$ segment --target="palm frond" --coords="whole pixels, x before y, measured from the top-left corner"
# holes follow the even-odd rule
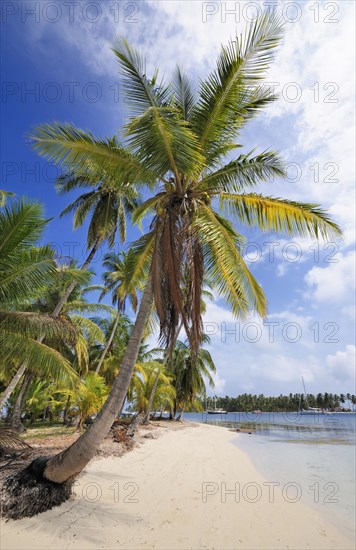
[[[337,224],[333,221],[319,205],[303,203],[272,197],[267,197],[257,194],[233,194],[223,193],[220,195],[221,205],[231,214],[237,216],[240,221],[252,226],[257,226],[263,231],[270,231],[280,233],[296,235],[303,237],[317,238],[321,237],[326,240],[334,238],[340,238],[341,234],[341,230]]]
[[[156,236],[154,231],[150,231],[132,244],[127,256],[127,276],[128,282],[131,281],[132,286],[138,288],[142,288],[146,281],[150,270]]]
[[[54,251],[48,246],[44,246],[34,249],[35,248],[17,250],[15,254],[9,255],[3,259],[0,259],[0,304],[11,303],[17,303],[38,295],[49,281],[53,281],[57,274],[56,266],[53,259]]]
[[[111,138],[107,139],[96,138],[92,133],[75,127],[69,123],[54,122],[50,124],[43,124],[34,128],[30,136],[30,140],[35,151],[43,157],[58,164],[73,166],[77,172],[84,171],[84,173],[100,170],[107,170],[117,178],[121,178],[121,181],[150,182],[155,181],[156,177],[145,169],[130,152]]]
[[[82,333],[85,337],[86,341],[92,344],[105,344],[105,336],[103,332],[99,326],[91,319],[89,319],[80,315],[72,314],[71,319],[72,323],[80,329]]]
[[[129,143],[142,163],[150,171],[154,172],[163,181],[168,173],[173,173],[177,187],[181,182],[181,174],[185,174],[189,177],[196,175],[200,172],[204,164],[204,159],[200,152],[200,147],[196,137],[187,124],[181,117],[178,111],[171,107],[150,107],[141,115],[133,119],[126,125],[125,134]]]
[[[139,205],[134,211],[132,215],[132,222],[139,225],[143,218],[149,213],[153,213],[155,208],[161,199],[166,198],[166,193],[161,192],[153,197],[151,197]]]
[[[0,211],[0,258],[4,258],[9,252],[14,252],[19,247],[25,247],[35,245],[48,221],[43,219],[43,207],[38,203],[29,203],[23,198]]]
[[[242,118],[248,113],[248,105],[253,103],[246,95],[246,88],[255,86],[263,78],[273,58],[275,49],[282,37],[283,33],[282,19],[273,11],[269,10],[247,27],[245,34],[230,41],[226,47],[222,47],[221,53],[217,62],[217,69],[209,75],[207,79],[201,83],[200,94],[200,99],[192,116],[193,126],[199,136],[202,148],[209,154],[209,147],[216,148],[216,142],[220,143],[221,133],[225,132],[228,125],[239,127]],[[257,108],[262,107],[261,103],[270,101],[272,97],[258,98],[258,92],[253,90],[253,94],[257,94]],[[238,104],[247,105],[239,110]]]
[[[135,116],[140,115],[149,108],[161,106],[168,102],[170,95],[169,87],[166,87],[162,81],[158,84],[158,70],[155,71],[153,77],[149,80],[147,73],[146,61],[143,55],[123,38],[117,38],[114,43],[112,49],[120,64],[124,93],[125,91],[125,101],[130,107],[132,112]]]
[[[50,376],[54,379],[65,377],[68,382],[72,382],[77,379],[77,375],[71,366],[68,360],[63,357],[58,351],[44,344],[18,334],[0,331],[0,352],[1,362],[6,363],[15,360],[19,364],[26,362],[29,369],[39,373],[43,376]]]
[[[205,245],[204,250],[204,257],[207,277],[211,285],[228,301],[235,316],[243,317],[252,309],[262,316],[266,316],[267,302],[262,289],[247,267],[240,253],[241,239],[229,222],[207,207],[202,207],[197,214],[194,223],[198,230]]]
[[[238,193],[249,187],[254,187],[259,183],[265,181],[270,181],[276,178],[285,177],[285,171],[280,157],[275,152],[266,151],[253,157],[249,154],[241,155],[236,159],[214,172],[208,174],[195,186],[200,190],[208,192],[211,194],[219,194],[222,192]]]
[[[94,313],[104,312],[109,314],[114,317],[116,313],[115,309],[111,306],[104,304],[88,303],[81,300],[71,300],[63,307],[62,311],[63,313],[72,314],[73,312],[90,314]]]
[[[173,77],[173,82],[174,98],[173,103],[181,112],[184,120],[189,121],[196,99],[193,90],[192,85],[187,75],[182,72],[178,65],[176,71]]]
[[[70,343],[75,343],[78,333],[73,324],[69,321],[59,317],[55,317],[50,315],[30,312],[6,311],[0,311],[0,332],[3,334],[13,334],[20,333],[23,337],[34,338],[41,336],[50,339],[62,339]]]

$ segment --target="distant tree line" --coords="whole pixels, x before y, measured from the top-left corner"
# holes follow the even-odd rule
[[[311,394],[304,395],[299,393],[286,395],[280,395],[276,397],[266,396],[262,394],[258,395],[254,395],[245,393],[236,397],[224,396],[226,397],[210,397],[204,398],[204,407],[208,409],[221,408],[230,412],[247,412],[257,410],[264,412],[272,412],[295,411],[302,409],[307,409],[310,407],[317,407],[332,411],[341,410],[348,411],[355,410],[356,400],[356,396],[349,393],[339,395],[326,392],[325,393]]]

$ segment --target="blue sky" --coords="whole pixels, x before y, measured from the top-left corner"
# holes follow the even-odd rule
[[[208,305],[205,321],[211,336],[211,350],[218,369],[215,392],[222,395],[246,392],[276,394],[300,391],[302,375],[309,391],[355,392],[354,378],[355,358],[353,293],[355,260],[354,245],[354,109],[353,92],[355,79],[353,54],[354,30],[354,2],[284,2],[279,6],[286,23],[286,38],[267,79],[280,96],[273,106],[251,124],[242,135],[243,150],[272,148],[279,150],[289,167],[287,181],[262,184],[258,192],[302,201],[320,203],[329,210],[345,232],[341,243],[318,243],[263,234],[241,228],[247,239],[246,259],[265,290],[270,306],[267,324],[255,318],[236,324],[224,302],[218,299]],[[107,136],[117,133],[125,118],[125,106],[119,86],[118,66],[110,49],[110,40],[120,34],[148,53],[148,71],[158,64],[167,78],[179,62],[196,80],[212,69],[221,44],[243,28],[258,6],[262,7],[267,2],[162,1],[120,2],[30,2],[4,1],[1,6],[2,118],[1,151],[2,187],[43,202],[48,217],[53,217],[45,236],[64,256],[73,252],[80,262],[85,254],[85,229],[73,232],[70,218],[59,219],[59,214],[72,197],[56,195],[53,183],[57,171],[31,151],[25,139],[34,124],[55,120],[69,121],[98,135]],[[129,232],[128,242],[139,234],[135,230]],[[100,277],[99,260],[93,266]]]

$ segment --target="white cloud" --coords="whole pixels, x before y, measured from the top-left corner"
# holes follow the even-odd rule
[[[350,252],[345,255],[341,255],[338,261],[334,263],[330,263],[327,267],[319,267],[315,266],[305,275],[305,281],[309,290],[307,296],[320,303],[326,303],[328,302],[348,305],[350,301],[354,299],[355,293],[355,266],[356,256],[355,252]]]
[[[303,3],[303,16],[299,23],[288,26],[284,45],[280,50],[276,63],[271,66],[271,80],[281,83],[276,89],[281,93],[281,97],[266,113],[273,125],[274,117],[295,116],[292,132],[295,136],[294,145],[286,152],[288,161],[300,163],[300,179],[289,187],[290,197],[295,199],[321,203],[324,207],[328,207],[345,232],[345,245],[355,242],[354,223],[354,207],[355,167],[354,91],[355,81],[354,48],[355,37],[354,26],[355,3],[347,1],[326,4],[311,2]],[[325,15],[334,4],[339,10],[333,19],[339,19],[337,23],[324,23]],[[300,100],[294,103],[288,99],[294,89],[300,93]],[[276,193],[286,193],[284,184],[276,185]],[[319,23],[315,22],[315,7],[320,8]]]
[[[221,378],[219,372],[217,372],[213,375],[214,383],[214,388],[209,388],[211,387],[207,384],[206,383],[207,388],[207,392],[208,394],[212,394],[223,395],[225,391],[226,381],[224,378]]]
[[[273,394],[295,392],[301,391],[301,379],[303,375],[308,392],[331,391],[340,392],[353,385],[351,369],[341,369],[336,383],[334,370],[330,368],[330,357],[339,357],[338,350],[341,341],[350,336],[343,326],[325,320],[335,318],[319,312],[314,316],[307,313],[304,308],[286,310],[272,313],[263,324],[261,319],[251,316],[244,322],[236,321],[229,310],[220,303],[209,303],[204,318],[211,335],[210,349],[221,379],[225,381],[225,386],[219,392],[216,388],[215,393],[234,395],[245,392]],[[254,336],[260,331],[260,339],[254,342]],[[248,325],[251,330],[245,330]]]
[[[356,312],[356,308],[355,304],[351,304],[353,305],[346,306],[342,309],[342,313],[348,317],[354,324],[355,322]]]
[[[339,351],[332,355],[328,355],[326,359],[326,363],[331,372],[332,377],[339,381],[343,381],[347,390],[347,384],[354,386],[354,381],[356,365],[356,359],[355,355],[356,349],[354,345],[347,345],[344,351]]]

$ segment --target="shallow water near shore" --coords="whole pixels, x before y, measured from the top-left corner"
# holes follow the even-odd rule
[[[211,415],[204,413],[186,413],[184,419],[190,421],[201,422],[233,429],[246,428],[252,430],[253,434],[243,433],[236,441],[236,445],[249,455],[255,466],[270,484],[257,490],[269,491],[268,496],[272,494],[274,483],[282,489],[285,500],[293,506],[294,501],[300,500],[314,508],[349,537],[355,538],[355,517],[356,507],[355,496],[356,444],[356,413],[343,413],[302,415],[298,413],[234,413]]]

